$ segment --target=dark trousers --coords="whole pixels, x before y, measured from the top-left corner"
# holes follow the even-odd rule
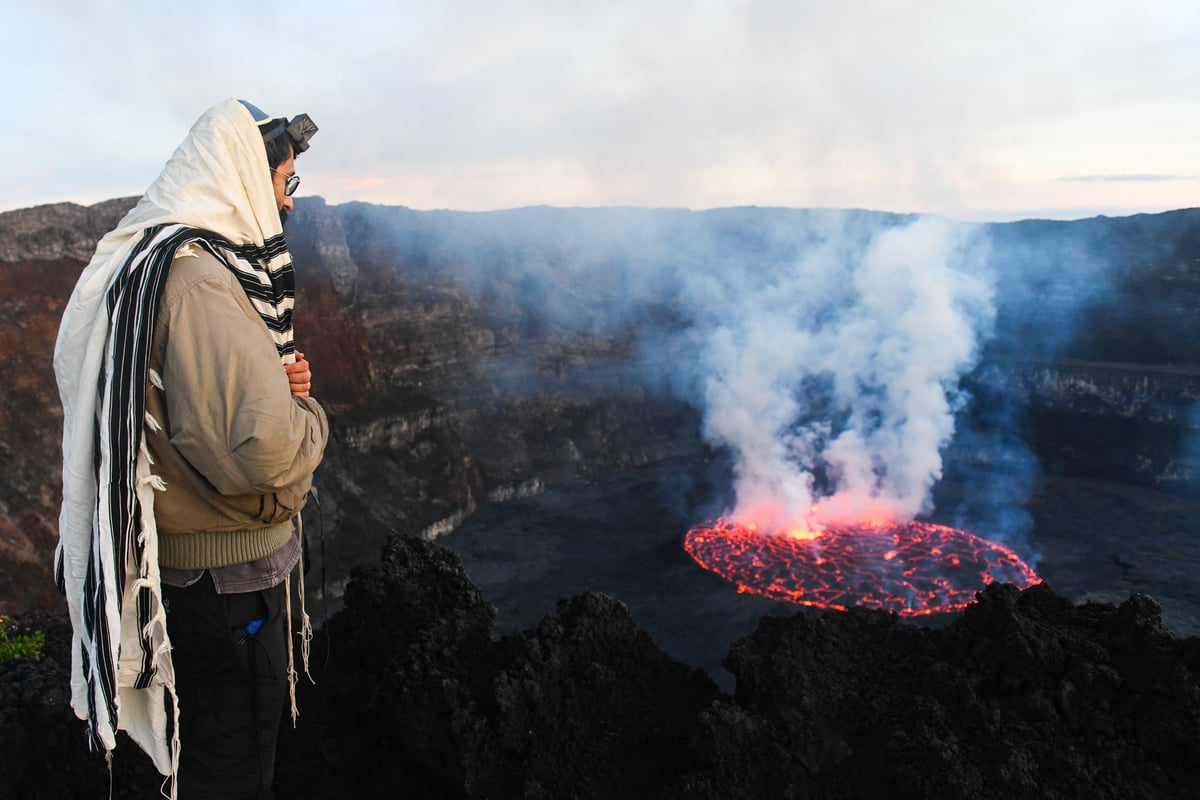
[[[207,572],[197,583],[185,588],[163,586],[179,702],[181,747],[178,786],[180,800],[272,800],[276,747],[283,708],[288,695],[286,601],[285,584],[255,593],[218,595]],[[254,620],[264,620],[255,632]]]

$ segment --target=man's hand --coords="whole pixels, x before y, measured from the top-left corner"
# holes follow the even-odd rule
[[[296,362],[283,365],[288,376],[291,395],[299,397],[308,397],[311,387],[312,376],[309,365],[302,352],[296,351]]]

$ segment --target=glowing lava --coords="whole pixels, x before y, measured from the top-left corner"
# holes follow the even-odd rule
[[[740,590],[791,603],[840,610],[855,606],[877,608],[908,617],[956,611],[974,600],[976,592],[991,582],[1011,582],[1024,589],[1042,580],[1010,549],[955,528],[913,521],[899,524],[870,523],[776,535],[757,533],[753,528],[718,519],[712,526],[690,529],[685,538],[685,549],[701,566],[736,584]]]

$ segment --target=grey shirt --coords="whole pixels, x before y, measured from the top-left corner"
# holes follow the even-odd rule
[[[251,562],[210,569],[185,569],[161,568],[161,582],[169,586],[183,588],[193,585],[208,571],[218,594],[236,594],[253,592],[274,587],[285,580],[299,562],[302,548],[297,527],[293,524],[292,535],[284,545],[266,557]]]

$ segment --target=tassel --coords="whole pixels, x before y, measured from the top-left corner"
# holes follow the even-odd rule
[[[169,800],[178,800],[178,777],[181,746],[179,735],[179,715],[178,698],[174,682],[172,681],[165,684],[165,688],[169,695],[172,708],[173,721],[170,751],[171,762],[170,773],[164,782],[164,787],[169,782],[169,789],[164,791],[163,787],[160,787],[160,795]]]
[[[148,485],[157,491],[164,491],[167,489],[167,485],[164,479],[160,475],[149,474],[138,480],[140,485]]]
[[[144,436],[139,446],[139,456],[145,458],[147,465],[146,472],[149,472],[148,467],[156,463],[151,453]],[[156,420],[154,424],[158,424]]]
[[[293,631],[291,577],[290,573],[285,579],[286,608],[288,639],[288,679],[292,721],[295,728],[299,714],[296,696],[296,685],[299,676],[295,669],[293,636],[299,633],[301,640],[302,663],[304,674],[312,685],[317,685],[310,672],[310,653],[313,634],[311,621],[306,609],[303,550],[302,545],[297,568],[301,624],[300,631]],[[298,515],[294,520],[301,539],[303,539],[302,524],[302,517]]]
[[[291,717],[295,729],[298,716],[298,709],[296,697],[296,683],[297,675],[294,666],[291,595],[291,583],[290,574],[285,579],[286,607],[286,617],[288,637],[288,667],[287,672],[289,688],[290,705]]]
[[[304,565],[303,554],[304,550],[302,545],[298,570],[300,610],[302,623],[300,631],[303,669],[311,685],[316,685],[310,673],[310,652],[313,633],[311,621],[306,609],[306,594],[304,580]],[[303,541],[303,525],[302,516],[296,516],[297,528]]]

